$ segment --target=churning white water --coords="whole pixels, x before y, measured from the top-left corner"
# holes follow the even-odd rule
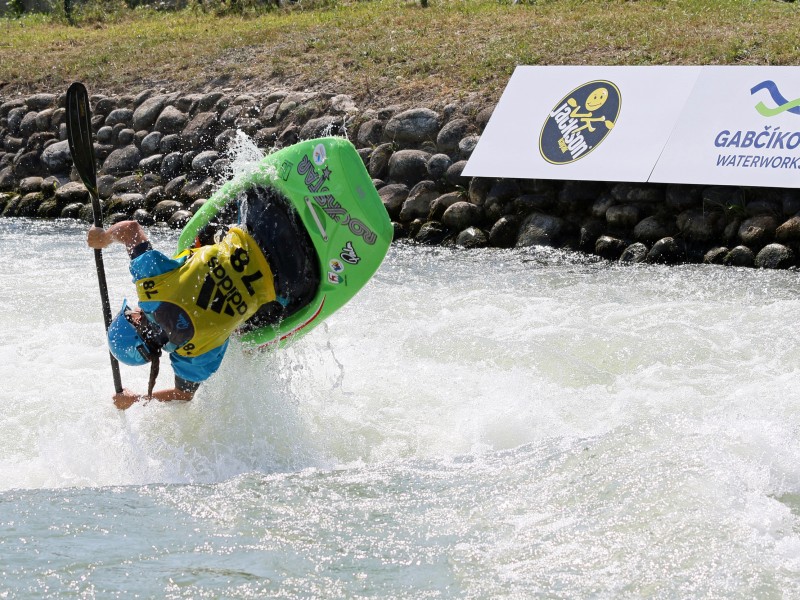
[[[116,411],[92,252],[85,247],[85,224],[7,219],[0,224],[0,598],[74,597],[79,598],[785,598],[800,597],[800,361],[798,273],[702,266],[625,268],[555,251],[456,251],[395,245],[374,279],[350,304],[292,347],[273,354],[247,355],[234,343],[220,371],[189,404],[139,404],[124,412]],[[135,294],[120,246],[104,251],[112,306]],[[139,392],[146,388],[147,369],[122,368],[123,384]],[[176,247],[176,233],[155,229],[155,246],[168,252]],[[172,374],[165,359],[159,383],[170,386]]]

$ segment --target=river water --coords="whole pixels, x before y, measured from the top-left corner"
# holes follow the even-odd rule
[[[85,247],[85,224],[7,219],[0,224],[0,598],[783,598],[800,597],[800,364],[798,273],[701,266],[618,266],[552,250],[466,251],[394,245],[377,275],[351,303],[291,348],[252,357],[233,344],[218,375],[188,405],[140,404],[125,412],[116,411],[92,253]],[[104,251],[112,306],[134,293],[121,246]],[[123,384],[144,391],[148,370],[122,367]],[[177,243],[175,232],[154,230],[155,247],[169,252]],[[172,374],[165,360],[160,384],[170,386]]]

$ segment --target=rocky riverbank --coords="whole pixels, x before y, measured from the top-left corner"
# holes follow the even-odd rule
[[[462,103],[430,108],[387,107],[379,110],[361,110],[349,96],[281,91],[243,96],[229,90],[203,94],[186,94],[147,90],[134,96],[92,97],[95,150],[99,168],[98,188],[109,222],[132,217],[149,226],[161,222],[178,229],[230,173],[229,148],[241,130],[261,149],[284,147],[300,140],[329,135],[347,136],[357,147],[395,226],[395,238],[409,238],[423,244],[453,244],[466,248],[542,245],[579,250],[620,262],[695,262],[773,268],[797,267],[800,257],[800,195],[797,190],[594,182],[468,178],[461,174],[494,108]],[[65,218],[92,220],[88,193],[73,170],[66,138],[64,95],[43,93],[23,98],[0,98],[0,212],[4,217]]]

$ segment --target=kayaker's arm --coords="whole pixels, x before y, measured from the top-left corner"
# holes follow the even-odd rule
[[[152,399],[154,399],[162,402],[175,401],[189,401],[193,399],[194,393],[193,391],[186,391],[175,388],[166,389],[153,392]]]
[[[177,388],[173,388],[156,391],[149,397],[143,395],[139,395],[126,389],[114,396],[114,403],[117,408],[121,410],[125,410],[135,403],[141,401],[155,400],[163,402],[176,401],[189,401],[193,399],[194,391],[184,391]]]
[[[123,244],[129,252],[138,245],[149,241],[147,235],[144,230],[138,222],[133,220],[118,222],[105,229],[93,226],[88,230],[87,241],[89,247],[96,249],[103,249],[115,242]]]

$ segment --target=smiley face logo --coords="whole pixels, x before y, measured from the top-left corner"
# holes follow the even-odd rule
[[[608,89],[601,87],[593,91],[588,97],[585,103],[585,106],[588,111],[594,111],[601,108],[608,98]]]

